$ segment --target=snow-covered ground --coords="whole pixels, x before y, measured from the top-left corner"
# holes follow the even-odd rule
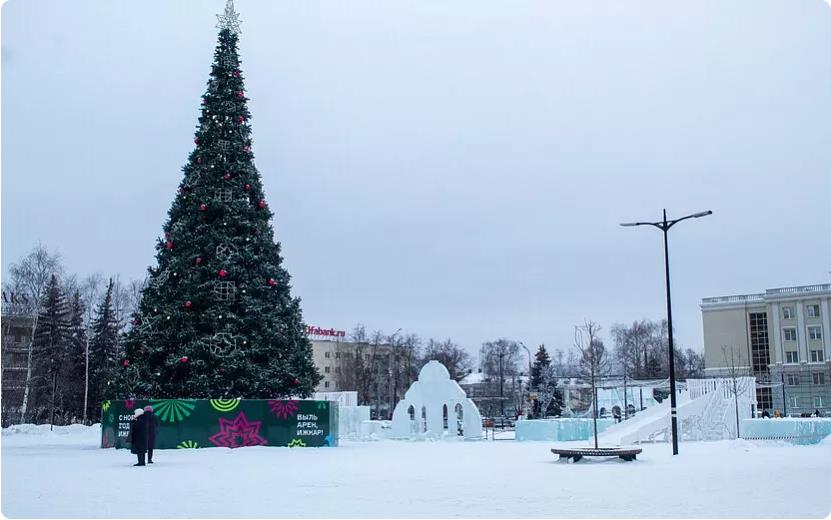
[[[159,451],[155,466],[133,467],[134,458],[126,450],[98,449],[98,429],[75,426],[48,432],[48,427],[25,426],[2,430],[2,512],[9,517],[176,517],[520,517],[790,517],[809,518],[824,517],[831,512],[831,437],[819,445],[797,446],[732,441],[681,444],[679,457],[673,457],[667,444],[646,445],[638,461],[626,464],[618,459],[585,460],[575,464],[558,463],[549,451],[553,443],[502,441],[415,443],[387,441],[343,444],[336,448],[298,449],[258,447],[233,450],[221,448]],[[559,445],[586,445],[578,441]]]

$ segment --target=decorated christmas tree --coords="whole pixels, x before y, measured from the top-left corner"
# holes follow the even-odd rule
[[[118,386],[124,397],[193,398],[308,396],[321,378],[312,362],[311,345],[306,336],[299,299],[291,297],[288,272],[282,266],[281,253],[269,221],[272,217],[254,161],[245,88],[237,48],[240,21],[230,0],[219,20],[218,42],[194,141],[195,147],[183,169],[184,176],[163,228],[164,238],[157,241],[157,267],[150,267],[148,281],[124,344],[124,357],[120,362]]]

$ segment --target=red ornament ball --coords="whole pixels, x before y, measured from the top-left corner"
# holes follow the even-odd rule
[[[171,250],[173,249],[174,245],[172,240],[167,240],[165,245],[166,249]]]
[[[197,146],[200,142],[200,139],[198,137],[194,139],[194,142]]]
[[[185,363],[187,363],[189,358],[187,356],[183,356],[180,358],[180,362]]]
[[[244,190],[246,191],[250,191],[252,187],[251,186],[250,184],[245,184],[244,186]]]
[[[267,204],[265,200],[261,200],[258,202],[258,206],[261,210],[262,209],[266,208]]]
[[[295,386],[300,384],[300,380],[296,378],[293,381],[293,385],[295,385]]]
[[[239,123],[244,123],[245,121],[245,117],[241,116],[240,115],[238,119]]]
[[[124,359],[122,363],[123,367],[128,367],[130,363],[128,359]]]
[[[236,94],[237,98],[241,99],[245,97],[244,91],[237,91]]]
[[[218,272],[219,277],[223,278],[227,276],[228,272],[224,269],[220,269]]]
[[[138,319],[133,319],[132,322],[133,325],[136,326],[140,324],[138,323],[140,323]]]
[[[277,282],[276,281],[274,278],[269,278],[267,282],[269,286],[275,286]]]
[[[232,179],[231,178],[231,174],[229,172],[225,172],[224,176],[223,174],[223,179],[226,180]]]
[[[190,308],[192,305],[192,301],[188,300],[184,302],[184,307],[186,308]]]
[[[240,77],[241,75],[241,71],[239,70],[235,70],[233,73],[234,76],[236,77]]]
[[[202,262],[202,257],[199,257],[199,256],[195,258],[195,265],[200,265]]]
[[[201,204],[200,203],[199,210],[202,211],[204,211],[203,212],[208,210],[208,208],[207,204],[203,204],[205,203]]]
[[[202,164],[202,160],[201,156],[198,156],[196,159],[197,164]]]
[[[247,145],[243,147],[243,151],[246,153],[250,152],[250,146]]]

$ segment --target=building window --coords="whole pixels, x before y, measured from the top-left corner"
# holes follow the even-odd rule
[[[783,331],[784,341],[797,341],[797,333],[796,328],[792,327],[785,327],[787,328],[783,328]]]
[[[325,373],[330,373],[330,368],[329,366],[325,366]]]
[[[335,354],[335,358],[338,359],[341,357],[341,353],[340,352],[336,352]]]
[[[811,340],[822,340],[822,328],[819,326],[810,326],[806,329],[808,330],[808,335]]]
[[[750,335],[750,339],[752,350],[752,356],[751,363],[753,374],[764,375],[769,373],[770,355],[768,332],[767,314],[764,312],[759,313],[749,313]]]
[[[798,356],[798,352],[796,351],[787,351],[786,354],[786,362],[789,363],[798,363],[799,361]]]
[[[328,351],[326,351],[324,355],[324,357],[328,359],[329,357],[330,359],[330,352]]]
[[[820,314],[819,305],[813,304],[812,305],[808,305],[806,306],[807,312],[807,316],[810,318],[819,318]]]
[[[817,363],[818,362],[823,362],[824,360],[824,355],[823,350],[812,350],[810,351],[811,357],[811,362]]]
[[[825,374],[823,373],[814,373],[812,374],[813,378],[813,384],[818,385],[824,385],[825,383]]]
[[[324,384],[324,388],[329,388],[330,384],[328,381],[325,381]]]
[[[793,408],[799,408],[798,399],[798,397],[796,396],[792,396],[789,398],[790,402],[790,406]]]
[[[799,385],[799,379],[798,375],[790,374],[788,375],[787,376],[787,384],[793,386]]]
[[[818,408],[822,408],[824,406],[822,396],[814,396],[814,406]]]
[[[793,319],[793,307],[787,306],[782,308],[782,312],[783,310],[783,319]]]

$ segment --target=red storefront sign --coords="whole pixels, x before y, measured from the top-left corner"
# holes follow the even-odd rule
[[[346,333],[345,331],[332,329],[333,328],[325,329],[320,327],[308,325],[306,331],[307,335],[314,336],[339,337],[345,337]]]

